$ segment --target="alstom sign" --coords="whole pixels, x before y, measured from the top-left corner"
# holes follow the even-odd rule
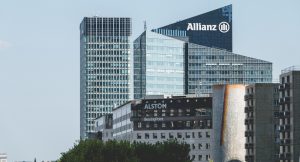
[[[192,31],[219,31],[223,33],[227,33],[230,29],[230,27],[229,23],[225,22],[221,22],[221,23],[218,24],[220,25],[211,25],[210,23],[210,25],[198,23],[188,23],[187,27],[187,31],[191,30]]]

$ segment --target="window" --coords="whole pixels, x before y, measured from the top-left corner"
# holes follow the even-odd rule
[[[194,151],[195,147],[195,144],[192,144],[192,148]]]
[[[161,133],[161,139],[165,139],[165,133]]]
[[[182,133],[180,132],[177,133],[177,138],[182,138]]]
[[[166,116],[166,110],[162,110],[162,116]]]
[[[206,149],[210,149],[210,144],[208,143],[206,143]]]
[[[210,159],[210,155],[206,155],[206,160],[208,161]]]
[[[154,117],[157,117],[158,115],[157,110],[154,110]]]
[[[178,116],[182,116],[183,114],[183,110],[182,109],[178,109]]]
[[[194,160],[195,159],[195,155],[192,155],[192,159]]]
[[[202,132],[198,132],[198,138],[202,138]]]
[[[211,120],[207,120],[207,127],[210,128],[211,126]]]
[[[202,161],[202,155],[198,155],[198,160],[201,161]]]
[[[142,123],[140,122],[138,122],[138,128],[141,128],[142,127]]]
[[[186,126],[187,128],[191,127],[191,122],[190,121],[186,121]]]
[[[137,133],[137,139],[141,139],[141,133]]]
[[[174,138],[174,137],[173,133],[169,133],[169,138]]]
[[[157,133],[153,133],[153,139],[157,139]]]
[[[150,128],[150,123],[148,121],[146,124],[146,128]]]
[[[210,138],[210,132],[206,132],[206,137],[209,138]]]
[[[190,138],[190,133],[188,132],[186,132],[186,138]]]
[[[202,144],[200,142],[198,145],[198,149],[201,150],[202,146]]]
[[[162,123],[162,128],[165,128],[166,127],[166,123]]]
[[[145,133],[145,139],[149,139],[149,133]]]
[[[170,112],[170,116],[174,116],[174,109],[171,109]]]

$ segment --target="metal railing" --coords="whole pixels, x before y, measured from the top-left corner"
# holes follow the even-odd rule
[[[295,65],[297,66],[292,66],[284,69],[282,70],[281,71],[282,75],[284,73],[287,73],[293,71],[300,71],[300,65]]]

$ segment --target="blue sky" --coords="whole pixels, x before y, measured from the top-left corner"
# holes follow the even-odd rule
[[[294,65],[299,65],[300,55],[298,48],[300,35],[300,4],[300,0],[281,1],[267,0],[263,1],[257,0],[248,1],[228,0],[191,0],[187,1],[171,0],[154,0],[150,1],[138,0],[112,0],[108,1],[98,0],[91,0],[87,1],[81,0],[53,0],[49,1],[43,0],[28,0],[24,1],[10,0],[0,0],[0,139],[0,152],[7,152],[10,161],[21,160],[33,160],[36,156],[38,161],[57,159],[61,152],[68,150],[79,137],[79,24],[84,16],[124,16],[133,18],[133,38],[137,37],[143,30],[143,21],[146,20],[149,29],[158,27],[206,12],[233,3],[233,51],[236,53],[273,62],[274,79],[277,79],[281,69]]]

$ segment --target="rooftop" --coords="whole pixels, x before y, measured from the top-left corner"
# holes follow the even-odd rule
[[[293,71],[300,71],[300,67],[298,64],[297,66],[293,66],[286,68],[282,70],[281,69],[281,74],[286,73]]]

